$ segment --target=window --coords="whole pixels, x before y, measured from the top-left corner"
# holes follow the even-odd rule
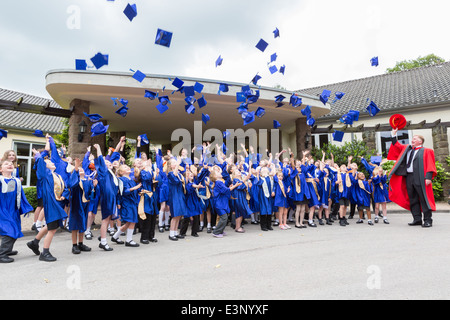
[[[382,154],[383,158],[386,158],[392,143],[392,139],[391,132],[380,132],[379,134],[380,138],[379,140],[380,144],[378,149],[381,154]],[[398,141],[402,144],[408,145],[410,142],[409,136],[409,132],[407,131],[398,131],[397,135],[398,139]]]
[[[24,178],[22,183],[24,187],[35,186],[37,181],[35,170],[33,170],[34,161],[32,151],[33,148],[37,150],[45,148],[45,145],[41,144],[13,141],[13,149],[17,154],[19,169],[19,174],[20,178]]]
[[[329,135],[327,134],[315,134],[317,135],[312,135],[312,146],[317,148],[322,149],[325,144],[329,144]]]

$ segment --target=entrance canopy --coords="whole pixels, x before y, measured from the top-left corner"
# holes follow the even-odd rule
[[[184,86],[194,86],[196,82],[201,83],[204,87],[201,94],[196,93],[195,98],[199,99],[203,95],[207,102],[206,106],[200,109],[195,102],[195,114],[187,114],[186,108],[185,94],[175,91],[179,89],[172,85],[175,76],[161,75],[148,75],[141,83],[133,78],[133,73],[94,71],[62,70],[54,70],[48,72],[46,76],[46,89],[55,101],[65,109],[69,109],[72,101],[76,99],[90,102],[90,113],[99,113],[107,122],[110,132],[124,132],[131,138],[146,133],[152,142],[163,144],[170,143],[172,131],[183,128],[193,132],[194,126],[194,121],[202,121],[202,113],[210,115],[210,120],[207,125],[203,124],[203,131],[211,128],[215,128],[223,131],[227,129],[272,129],[274,120],[280,122],[282,132],[293,133],[296,129],[295,121],[299,118],[305,118],[301,112],[308,104],[311,108],[313,117],[318,118],[330,112],[330,106],[322,103],[319,98],[303,94],[296,94],[303,100],[303,105],[295,108],[289,104],[292,92],[271,88],[264,87],[250,86],[254,93],[259,89],[261,94],[257,102],[249,105],[248,111],[255,111],[260,107],[264,108],[266,113],[262,118],[255,117],[255,121],[245,127],[242,118],[237,109],[241,103],[236,100],[236,93],[242,91],[242,87],[249,84],[237,83],[213,80],[179,77],[184,82]],[[160,96],[168,96],[172,103],[168,105],[169,110],[162,114],[155,108],[159,103],[158,99],[152,100],[145,97],[145,90],[158,92]],[[112,98],[125,99],[129,101],[128,106],[128,113],[125,118],[115,113],[121,105],[114,106]],[[278,108],[274,98],[280,94],[286,97],[283,102],[284,106]],[[229,85],[229,91],[218,94],[220,83],[225,83]]]

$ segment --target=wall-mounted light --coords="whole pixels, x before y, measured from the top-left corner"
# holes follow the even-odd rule
[[[84,137],[84,133],[86,133],[87,127],[87,125],[83,119],[79,124],[79,129],[78,142],[82,142]]]
[[[309,147],[309,145],[311,141],[311,135],[307,132],[305,135],[305,149],[308,149]]]

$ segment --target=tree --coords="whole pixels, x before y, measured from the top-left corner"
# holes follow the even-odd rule
[[[434,54],[430,54],[424,57],[419,56],[417,59],[413,60],[406,60],[399,62],[397,62],[395,66],[392,68],[388,68],[386,72],[386,73],[390,73],[402,71],[409,70],[416,68],[427,66],[431,66],[439,64],[445,62],[445,59],[439,57]]]

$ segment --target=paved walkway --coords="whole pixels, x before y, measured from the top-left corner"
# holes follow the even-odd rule
[[[168,241],[168,232],[161,234],[157,233],[158,243],[132,248],[111,244],[115,251],[109,252],[100,251],[97,240],[86,242],[94,251],[75,256],[71,252],[70,234],[61,230],[55,237],[50,251],[59,259],[54,263],[41,262],[26,246],[26,242],[32,239],[32,234],[18,240],[14,248],[19,251],[14,263],[0,265],[0,299],[125,299],[168,300],[262,299],[274,300],[321,299],[444,299],[450,298],[450,279],[447,274],[450,263],[450,213],[435,213],[433,228],[410,227],[406,224],[411,221],[410,215],[393,214],[389,217],[391,224],[355,225],[356,220],[350,220],[350,226],[341,227],[337,224],[315,228],[283,230],[277,228],[273,231],[263,232],[255,225],[245,225],[247,233],[239,234],[227,227],[228,235],[222,239],[217,239],[204,232],[197,238],[188,237],[177,242]]]

